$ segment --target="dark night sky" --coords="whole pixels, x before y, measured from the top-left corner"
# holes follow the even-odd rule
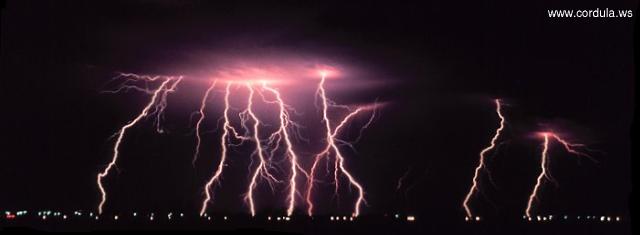
[[[630,184],[630,150],[629,130],[632,117],[633,95],[632,19],[547,19],[546,9],[588,9],[597,8],[636,9],[637,1],[529,1],[473,1],[463,4],[453,1],[429,1],[418,4],[398,3],[357,3],[223,4],[201,1],[8,1],[2,13],[1,70],[2,121],[0,173],[0,209],[94,209],[99,199],[94,177],[109,159],[113,142],[108,138],[139,111],[149,97],[134,93],[113,95],[99,93],[116,71],[153,74],[190,74],[192,55],[230,48],[241,50],[286,50],[328,57],[367,71],[390,85],[369,87],[350,94],[334,94],[338,103],[382,101],[389,102],[353,153],[348,153],[348,163],[367,190],[368,206],[362,210],[366,215],[403,211],[427,216],[464,217],[460,204],[469,186],[478,152],[487,144],[496,125],[492,98],[503,98],[509,104],[504,109],[508,124],[500,151],[489,162],[495,186],[484,180],[485,195],[477,197],[472,205],[485,216],[520,216],[538,171],[540,140],[528,136],[548,124],[564,131],[569,138],[605,153],[595,155],[599,163],[577,159],[554,144],[551,151],[552,171],[560,187],[549,185],[542,193],[539,211],[560,214],[626,214]],[[151,210],[196,211],[201,201],[200,190],[215,164],[217,149],[209,146],[196,170],[190,164],[194,142],[188,115],[197,109],[196,99],[207,87],[188,84],[191,93],[170,95],[166,124],[169,134],[157,135],[149,120],[131,131],[119,163],[120,173],[106,181],[111,196],[107,204],[108,211]],[[215,190],[221,199],[211,207],[213,212],[246,212],[239,194],[246,180],[241,171],[246,168],[241,159],[233,163],[237,170],[224,178],[223,185]],[[352,194],[345,189],[338,205],[325,203],[324,212],[348,212]],[[401,194],[395,191],[397,180],[410,168],[409,173]],[[204,140],[215,143],[218,133],[208,133]],[[259,209],[269,210],[268,202],[262,202]]]

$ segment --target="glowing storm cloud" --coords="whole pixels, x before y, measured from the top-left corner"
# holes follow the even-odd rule
[[[253,67],[243,63],[217,71],[210,80],[208,87],[202,96],[197,113],[198,117],[195,127],[195,148],[191,164],[196,165],[202,144],[201,127],[206,118],[207,105],[211,93],[215,91],[219,84],[224,84],[224,97],[221,103],[225,106],[221,119],[223,123],[219,143],[220,153],[218,162],[214,172],[204,186],[204,198],[201,204],[200,215],[204,215],[214,200],[214,186],[219,186],[226,166],[229,148],[248,142],[253,143],[250,165],[252,169],[249,176],[250,182],[244,195],[244,199],[252,216],[256,215],[256,206],[255,189],[260,182],[264,181],[274,190],[276,184],[286,184],[286,197],[282,199],[286,204],[286,215],[291,216],[296,209],[298,197],[303,197],[307,205],[307,215],[313,216],[313,197],[314,185],[317,181],[315,174],[318,162],[323,158],[333,156],[335,193],[337,194],[341,175],[345,177],[350,185],[357,189],[357,198],[353,206],[352,216],[358,216],[364,199],[364,187],[348,169],[345,157],[340,149],[340,145],[354,146],[350,143],[338,138],[339,132],[352,120],[362,113],[371,113],[370,119],[360,128],[360,133],[371,124],[375,116],[378,104],[355,106],[337,105],[326,96],[325,84],[329,75],[338,74],[336,70],[330,67],[297,66],[289,70],[276,66]],[[295,112],[292,106],[286,103],[280,91],[281,86],[290,85],[301,81],[294,79],[298,75],[303,78],[320,77],[315,95],[321,102],[322,123],[326,133],[323,141],[325,146],[321,152],[312,156],[313,164],[307,168],[300,159],[307,157],[296,152],[295,142],[301,125],[294,121],[291,114]],[[120,145],[124,141],[127,130],[149,116],[155,116],[157,132],[162,132],[160,123],[165,109],[168,94],[174,92],[184,77],[152,76],[129,74],[121,74],[116,78],[125,80],[116,90],[107,92],[112,93],[130,90],[142,91],[151,95],[151,99],[138,115],[124,126],[116,133],[117,139],[113,148],[113,156],[106,168],[97,175],[97,184],[102,198],[97,208],[100,215],[107,200],[107,193],[102,182],[116,165],[119,155]],[[268,135],[268,139],[261,138],[264,126],[270,125],[261,120],[256,113],[256,105],[275,105],[278,118],[277,129]],[[242,132],[232,125],[230,97],[235,96],[231,88],[242,88],[247,89],[246,106],[239,114]],[[280,148],[289,170],[283,175],[274,171],[274,155],[278,155]],[[338,122],[332,122],[329,115],[333,108],[344,110],[348,113]],[[156,89],[148,89],[148,83],[162,81]],[[300,192],[305,185],[304,195]],[[144,86],[135,83],[145,82]]]

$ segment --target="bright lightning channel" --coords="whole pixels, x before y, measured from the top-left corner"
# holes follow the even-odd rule
[[[98,206],[98,214],[102,214],[104,205],[107,199],[107,193],[103,186],[102,180],[107,176],[112,168],[116,167],[116,162],[119,156],[119,149],[122,142],[128,129],[132,127],[148,115],[155,114],[159,118],[160,118],[166,106],[166,98],[169,92],[173,92],[182,79],[182,77],[166,77],[159,87],[154,91],[150,101],[138,115],[131,121],[122,127],[117,133],[117,139],[113,148],[113,153],[112,158],[105,169],[97,175],[97,184],[101,194],[101,200]],[[124,74],[121,76],[126,76],[134,80],[140,80],[153,81],[158,79],[158,77],[139,76],[132,74]],[[158,132],[162,132],[160,125],[160,120],[156,118],[156,125]],[[124,89],[129,89],[133,86],[128,86],[125,88],[119,88],[117,91]],[[135,88],[133,89],[144,90],[141,88]]]
[[[548,153],[550,138],[552,138],[562,144],[566,151],[572,154],[585,157],[592,158],[587,154],[574,149],[580,147],[586,147],[582,144],[576,144],[570,143],[562,138],[556,134],[551,132],[544,132],[540,134],[544,137],[543,148],[541,155],[540,167],[541,171],[536,180],[532,193],[530,194],[525,212],[526,217],[530,219],[532,218],[531,212],[533,207],[533,203],[538,197],[539,190],[543,183],[545,179],[553,181],[551,177],[548,173],[549,161],[548,157]]]
[[[200,128],[202,123],[205,118],[205,111],[206,105],[209,95],[214,88],[215,88],[217,81],[218,80],[214,80],[206,91],[202,99],[199,111],[199,118],[196,124],[196,128],[195,132],[196,138],[196,143],[195,152],[193,157],[192,164],[195,168],[195,164],[199,155],[199,153],[201,142]]]
[[[308,216],[313,216],[314,205],[311,197],[315,180],[315,173],[319,161],[329,156],[333,150],[335,157],[334,168],[334,182],[336,189],[338,186],[338,171],[348,178],[350,184],[356,188],[358,192],[358,197],[356,200],[352,214],[355,217],[359,216],[361,204],[364,202],[364,190],[362,186],[345,167],[345,160],[336,143],[340,141],[336,137],[340,130],[348,121],[366,108],[361,107],[349,113],[332,131],[331,122],[328,116],[328,109],[333,103],[327,98],[324,86],[326,79],[326,73],[322,73],[322,77],[317,89],[316,94],[320,98],[322,105],[322,113],[323,117],[322,121],[325,125],[325,138],[326,144],[324,149],[315,156],[313,164],[309,172],[308,185],[306,195],[306,201],[308,206],[307,211]],[[337,188],[335,192],[337,193]]]
[[[246,86],[249,91],[248,102],[246,110],[244,112],[253,122],[253,140],[255,144],[255,149],[252,155],[257,155],[259,162],[252,175],[248,189],[244,200],[248,202],[251,215],[254,216],[256,215],[254,198],[253,194],[258,182],[257,181],[259,176],[264,179],[272,186],[272,182],[280,182],[268,171],[268,163],[264,156],[265,151],[262,146],[260,137],[259,132],[259,127],[261,123],[257,116],[255,114],[253,108],[253,98],[255,92],[251,82],[247,82]]]
[[[288,132],[288,128],[292,122],[284,102],[278,90],[275,89],[268,86],[266,82],[263,82],[262,85],[265,90],[269,91],[275,95],[276,99],[275,103],[279,106],[279,115],[280,125],[278,130],[270,136],[270,142],[277,141],[279,142],[273,150],[274,151],[278,148],[280,139],[284,139],[286,151],[290,161],[291,170],[291,174],[289,182],[289,191],[287,201],[288,201],[287,216],[291,216],[295,208],[295,201],[297,193],[297,189],[296,178],[298,174],[298,168],[308,177],[308,173],[299,165],[297,155],[294,151],[290,136]]]
[[[480,153],[479,163],[475,169],[471,187],[468,192],[463,202],[463,206],[466,212],[467,220],[474,218],[474,216],[468,204],[475,192],[479,190],[478,187],[478,180],[481,170],[485,169],[485,162],[486,154],[491,151],[495,148],[500,135],[504,128],[505,122],[505,118],[501,112],[501,102],[499,99],[495,99],[494,102],[496,106],[495,111],[500,120],[499,125],[495,132],[495,133],[490,142],[490,145],[483,149]]]
[[[213,197],[211,190],[212,184],[219,184],[221,175],[222,175],[224,167],[226,163],[227,153],[227,142],[229,137],[229,133],[231,130],[234,134],[234,137],[238,137],[237,131],[233,127],[230,122],[229,115],[230,104],[229,100],[231,92],[230,90],[232,83],[228,82],[225,89],[223,118],[224,120],[223,129],[223,133],[220,139],[221,157],[215,172],[206,184],[204,190],[205,194],[205,198],[203,201],[200,212],[200,215],[203,216],[206,211],[209,204]]]

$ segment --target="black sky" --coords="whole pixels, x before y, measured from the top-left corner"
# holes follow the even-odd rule
[[[520,216],[538,170],[540,141],[527,135],[542,129],[541,124],[549,124],[571,133],[568,137],[601,151],[596,164],[585,159],[580,161],[555,146],[552,152],[552,170],[560,187],[548,186],[543,193],[540,211],[561,214],[626,214],[630,188],[630,146],[629,133],[633,103],[633,19],[552,19],[546,17],[546,9],[636,9],[637,1],[531,1],[473,1],[465,4],[449,1],[430,1],[418,3],[266,3],[217,3],[205,1],[8,1],[2,11],[1,58],[2,132],[0,170],[0,209],[93,209],[99,200],[94,175],[108,162],[113,141],[108,138],[137,113],[149,97],[139,94],[108,95],[100,93],[106,82],[118,72],[157,74],[182,74],[193,54],[222,50],[287,50],[333,58],[372,72],[376,78],[391,81],[390,85],[335,97],[336,102],[376,100],[389,102],[347,161],[366,189],[369,206],[362,209],[365,214],[402,212],[459,219],[465,215],[460,204],[468,188],[479,151],[487,144],[496,125],[492,98],[504,98],[508,125],[500,152],[489,162],[495,187],[485,180],[486,194],[475,199],[473,206],[488,216]],[[188,116],[198,107],[183,96],[169,102],[166,126],[170,134],[156,135],[149,121],[132,131],[124,149],[118,176],[109,178],[109,211],[150,210],[174,210],[195,211],[199,207],[201,186],[211,172],[216,148],[207,149],[209,156],[194,170],[190,164],[194,143]],[[224,201],[211,207],[213,211],[245,213],[239,194],[245,179],[237,172],[225,177],[223,186],[216,189]],[[326,203],[328,211],[348,212],[350,196],[343,197],[338,205]],[[402,193],[396,192],[396,182],[409,169],[409,173]],[[217,134],[208,134],[206,141],[215,141]],[[194,91],[203,92],[207,87],[194,87]],[[245,169],[239,159],[236,166]]]

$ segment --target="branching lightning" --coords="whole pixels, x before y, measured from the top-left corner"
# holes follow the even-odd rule
[[[585,147],[583,144],[576,144],[570,143],[562,138],[556,134],[551,132],[544,132],[539,134],[544,138],[543,149],[541,154],[540,169],[540,173],[537,178],[532,193],[530,194],[525,212],[527,218],[531,219],[531,212],[534,200],[536,200],[538,196],[539,190],[543,183],[545,179],[553,181],[551,177],[548,172],[549,161],[548,157],[548,153],[550,138],[552,138],[562,144],[566,151],[573,154],[586,157],[591,158],[588,154],[576,150],[576,148]]]
[[[251,83],[247,83],[246,86],[248,88],[249,92],[247,108],[244,112],[253,122],[253,140],[255,144],[255,149],[253,155],[257,155],[259,162],[252,175],[248,189],[246,193],[245,199],[249,205],[251,215],[255,216],[256,213],[255,208],[255,204],[253,196],[254,190],[257,185],[258,176],[266,180],[270,185],[273,189],[272,182],[279,182],[279,180],[269,172],[269,168],[268,163],[264,155],[265,150],[262,145],[259,133],[259,127],[261,123],[255,114],[253,108],[253,99],[255,91]]]
[[[468,220],[473,218],[473,215],[468,205],[470,200],[476,191],[478,191],[478,180],[481,170],[485,169],[485,157],[488,152],[493,150],[496,146],[498,138],[499,138],[502,131],[504,129],[505,119],[501,111],[501,103],[499,99],[494,100],[496,107],[495,111],[498,116],[500,120],[499,126],[496,130],[494,135],[491,140],[490,145],[485,148],[480,152],[480,156],[478,165],[475,169],[474,175],[472,181],[472,185],[467,194],[463,202],[463,206],[465,210],[466,214]]]
[[[287,216],[291,216],[295,208],[295,201],[298,190],[297,189],[296,178],[299,170],[305,174],[308,179],[308,173],[298,164],[298,156],[294,151],[288,129],[291,124],[295,124],[290,120],[289,116],[290,116],[285,104],[278,90],[275,89],[268,86],[266,82],[263,82],[263,89],[267,90],[274,94],[276,98],[276,103],[279,108],[279,117],[280,125],[278,130],[269,137],[270,142],[277,142],[276,147],[272,149],[275,151],[279,146],[280,140],[284,139],[286,153],[290,161],[290,166],[291,174],[289,182],[289,192],[287,200],[288,201]]]
[[[230,123],[229,114],[230,105],[229,100],[231,92],[230,90],[232,83],[228,82],[226,86],[224,99],[223,128],[223,133],[220,139],[220,150],[221,148],[220,160],[215,172],[208,182],[206,183],[204,192],[206,197],[202,204],[200,212],[201,217],[205,213],[210,200],[212,200],[211,188],[213,184],[219,183],[224,168],[227,155],[227,143],[229,136],[229,131],[233,132],[234,137],[240,137],[239,139],[244,140],[244,137],[239,136],[237,132],[234,128]]]
[[[345,158],[339,147],[346,146],[352,148],[354,143],[360,140],[364,129],[368,128],[376,116],[376,105],[367,105],[356,107],[336,104],[327,98],[324,85],[326,77],[324,73],[316,90],[315,99],[321,99],[322,122],[325,129],[323,151],[313,155],[314,162],[309,172],[302,164],[303,157],[296,151],[295,143],[305,140],[299,130],[304,127],[292,119],[292,114],[298,114],[292,106],[286,103],[280,90],[271,85],[270,81],[262,80],[258,82],[254,80],[254,73],[264,71],[259,69],[247,69],[228,73],[222,72],[220,77],[213,80],[200,99],[197,111],[198,117],[195,127],[195,149],[191,162],[194,168],[200,155],[203,142],[201,130],[207,119],[206,111],[210,95],[215,91],[219,80],[225,82],[223,105],[221,136],[219,142],[219,158],[214,171],[204,186],[204,196],[200,208],[200,215],[204,216],[214,201],[215,186],[220,185],[228,160],[230,148],[242,146],[246,142],[252,143],[251,148],[247,188],[243,198],[252,216],[256,216],[256,195],[259,184],[265,181],[274,193],[280,184],[286,184],[286,195],[282,198],[286,206],[286,215],[291,217],[295,213],[298,198],[306,199],[308,206],[308,215],[312,215],[313,208],[312,197],[315,171],[320,160],[326,157],[333,159],[335,192],[337,196],[341,177],[347,178],[351,186],[357,189],[357,196],[352,213],[354,217],[359,215],[365,192],[362,186],[347,168]],[[117,137],[113,150],[112,160],[97,177],[97,184],[103,198],[98,206],[98,213],[101,214],[108,195],[103,186],[103,180],[116,165],[120,152],[121,145],[128,130],[150,115],[154,118],[154,127],[158,133],[164,133],[161,124],[167,104],[167,96],[174,91],[183,78],[177,77],[149,76],[124,73],[117,77],[125,79],[116,90],[106,92],[114,93],[132,90],[141,91],[151,96],[151,100],[135,118],[120,128],[114,137]],[[361,113],[373,110],[370,118],[361,128],[355,141],[349,142],[338,138],[338,134],[354,119]],[[278,122],[273,132],[265,127],[274,126],[265,119],[261,120],[256,110],[263,104],[275,105]],[[236,116],[231,114],[230,99],[238,95],[231,89],[237,87],[245,89],[249,92],[241,95],[246,102],[246,107],[238,112]],[[344,117],[332,127],[332,122],[329,117],[330,107],[348,111]],[[149,82],[162,82],[156,89],[149,89]],[[231,124],[234,117],[239,119],[239,130]],[[301,184],[300,178],[306,180],[306,195],[301,193],[305,184]],[[144,82],[143,87],[135,83]],[[287,166],[284,171],[283,165]]]
[[[112,168],[116,167],[116,162],[119,156],[119,149],[122,142],[128,129],[132,127],[148,115],[156,114],[156,128],[161,134],[162,130],[160,127],[160,119],[166,106],[166,100],[168,93],[173,92],[182,79],[182,77],[164,77],[165,80],[162,83],[152,94],[151,100],[149,102],[139,114],[131,121],[122,127],[117,133],[117,139],[113,148],[113,152],[112,159],[104,170],[97,175],[97,184],[101,194],[101,200],[98,206],[98,213],[101,214],[103,210],[103,207],[107,199],[107,193],[103,186],[102,181],[109,173]],[[161,78],[159,77],[140,76],[133,74],[121,74],[121,76],[128,77],[128,81],[134,80],[153,81]],[[129,85],[125,84],[113,92],[130,89],[146,91],[149,89],[137,88],[133,88],[136,86]]]
[[[315,181],[315,173],[320,160],[326,157],[329,157],[332,151],[334,154],[334,178],[335,192],[337,195],[339,184],[338,171],[348,178],[350,185],[354,186],[358,191],[358,197],[356,200],[352,214],[355,217],[359,216],[361,204],[364,202],[364,190],[362,186],[345,167],[345,160],[336,142],[345,142],[336,138],[337,135],[342,128],[354,117],[359,113],[368,108],[366,107],[359,107],[351,112],[341,120],[339,124],[332,130],[331,126],[331,122],[328,116],[328,108],[334,104],[327,98],[324,86],[326,79],[326,74],[323,73],[316,92],[317,97],[320,97],[321,103],[323,122],[325,126],[325,138],[326,144],[324,149],[314,157],[314,161],[310,170],[307,184],[306,201],[308,206],[307,213],[309,216],[313,216],[314,205],[312,199],[313,188]]]

